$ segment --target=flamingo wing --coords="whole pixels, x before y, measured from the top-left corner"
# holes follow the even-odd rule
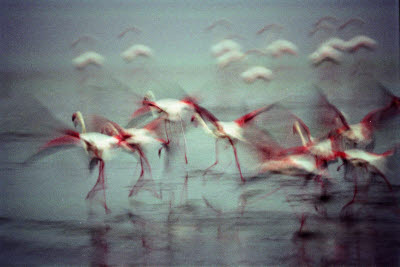
[[[255,110],[251,111],[253,112],[248,113],[241,117],[235,120],[235,123],[242,127],[251,122],[255,117],[264,112],[266,112],[268,111],[276,105],[274,104],[272,104]]]

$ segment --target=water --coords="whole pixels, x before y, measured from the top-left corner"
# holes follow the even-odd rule
[[[349,209],[350,219],[340,216],[341,207],[353,198],[353,181],[343,179],[343,170],[337,171],[340,162],[328,166],[333,179],[328,201],[318,201],[318,187],[299,178],[280,175],[262,176],[242,186],[231,148],[220,144],[220,163],[204,176],[204,170],[215,161],[215,141],[198,128],[187,125],[188,166],[184,164],[181,140],[166,170],[164,154],[159,159],[156,146],[147,150],[153,177],[162,193],[162,199],[155,199],[148,190],[128,199],[129,189],[138,177],[137,158],[117,151],[114,159],[106,162],[107,202],[112,212],[107,215],[98,200],[85,201],[85,196],[97,180],[97,171],[89,172],[85,153],[78,149],[61,151],[28,165],[20,165],[48,139],[32,133],[41,133],[57,120],[71,128],[71,114],[79,109],[84,114],[99,114],[124,125],[146,91],[152,89],[157,98],[182,96],[182,90],[194,95],[221,120],[232,120],[258,107],[278,101],[284,102],[316,132],[312,119],[317,109],[309,103],[312,86],[318,85],[336,106],[347,114],[351,123],[359,122],[369,111],[382,106],[376,82],[380,81],[395,94],[399,96],[399,72],[398,3],[394,1],[291,1],[260,1],[249,3],[245,1],[165,1],[161,2],[53,1],[45,4],[32,1],[2,1],[1,88],[0,197],[0,260],[1,264],[74,265],[268,265],[370,265],[399,266],[399,258],[398,199],[398,177],[396,165],[391,165],[388,174],[394,189],[390,192],[380,177],[371,178],[360,169],[360,195],[357,203]],[[275,58],[252,56],[219,70],[209,48],[230,33],[242,36],[238,41],[244,50],[262,48],[277,38],[290,40],[298,46],[299,56]],[[360,50],[354,54],[347,54],[340,65],[326,63],[317,68],[311,66],[307,57],[324,39],[335,36],[348,40],[359,33],[378,40],[376,51]],[[366,23],[335,34],[320,32],[311,38],[308,34],[312,25],[319,17],[333,15],[343,22],[350,17],[361,17]],[[72,58],[89,49],[102,53],[106,59],[104,67],[78,71],[72,67]],[[238,75],[252,65],[262,65],[275,70],[275,78],[271,82],[258,81],[253,84],[245,84]],[[398,119],[377,135],[375,152],[383,152],[399,142]],[[146,44],[154,50],[154,58],[140,58],[128,64],[121,59],[120,52],[136,42]],[[239,157],[245,177],[257,176],[253,153],[238,145]],[[285,26],[282,31],[259,36],[255,34],[263,25],[275,23]],[[229,29],[217,27],[209,33],[203,30],[220,17],[232,22]],[[81,35],[92,35],[96,41],[78,44],[77,48],[70,48],[71,43]],[[142,34],[128,33],[122,40],[116,37],[121,31],[133,25],[141,28]],[[307,215],[303,236],[298,234],[302,212]],[[188,176],[186,189],[184,184],[186,172]],[[399,161],[396,153],[393,162]]]

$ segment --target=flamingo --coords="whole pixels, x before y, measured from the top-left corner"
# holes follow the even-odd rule
[[[323,17],[322,17],[316,21],[313,25],[315,26],[313,27],[317,27],[322,23],[326,21],[334,23],[337,23],[338,21],[339,20],[335,17],[331,16],[325,16]]]
[[[354,17],[356,18],[351,18],[346,21],[338,27],[338,31],[344,30],[347,27],[352,24],[356,24],[361,25],[365,24],[365,21],[362,19],[358,17]]]
[[[334,28],[334,26],[330,24],[319,24],[319,25],[314,27],[314,29],[313,29],[309,32],[309,36],[312,36],[319,31],[322,30],[329,32],[332,32]]]
[[[268,24],[264,26],[259,30],[255,33],[258,35],[260,35],[266,31],[270,30],[275,29],[278,31],[282,30],[283,28],[283,26],[278,24],[272,23],[274,24]]]
[[[138,56],[148,57],[152,57],[153,56],[153,52],[152,49],[145,45],[141,44],[137,44],[128,48],[128,49],[121,53],[121,57],[128,63],[132,61]]]
[[[161,122],[159,119],[154,120],[141,128],[123,128],[116,123],[103,117],[95,115],[89,116],[89,124],[94,131],[111,136],[115,136],[124,142],[125,146],[124,148],[129,152],[136,152],[138,153],[141,166],[141,172],[137,182],[130,191],[129,196],[136,195],[138,191],[147,181],[144,180],[144,176],[145,168],[147,168],[150,176],[149,182],[153,182],[151,178],[151,169],[150,164],[145,154],[146,147],[156,144],[160,144],[164,146],[159,149],[159,155],[161,154],[161,150],[168,145],[167,141],[159,137],[156,132],[156,128],[160,128]],[[84,125],[83,119],[81,113],[78,112],[74,114],[74,119],[79,117],[80,124]],[[152,190],[155,197],[160,198],[162,197],[156,192]]]
[[[73,48],[75,48],[80,42],[85,41],[95,41],[97,40],[93,37],[89,35],[84,35],[82,36],[81,36],[77,39],[71,43],[70,47]]]
[[[335,64],[340,64],[342,60],[342,53],[331,46],[329,45],[324,45],[319,47],[316,51],[309,55],[309,58],[311,62],[314,66],[318,66],[324,62],[331,62]]]
[[[217,64],[220,69],[224,68],[230,65],[234,62],[240,61],[244,59],[246,55],[246,54],[241,52],[237,50],[234,50],[227,52],[217,58]]]
[[[94,197],[97,191],[103,190],[103,196],[104,200],[103,205],[106,212],[110,212],[106,202],[105,189],[105,177],[104,173],[105,165],[105,161],[109,159],[113,156],[112,151],[119,147],[123,147],[132,151],[132,149],[121,139],[116,136],[110,136],[96,132],[86,132],[86,128],[80,112],[78,112],[73,114],[72,119],[76,126],[79,122],[82,128],[81,133],[68,129],[60,131],[65,135],[49,141],[40,147],[39,151],[30,159],[32,159],[41,155],[50,149],[71,146],[75,146],[82,147],[88,156],[89,160],[89,169],[92,170],[95,165],[99,164],[99,173],[98,178],[94,186],[87,194],[86,199],[89,199]]]
[[[164,122],[164,128],[167,139],[166,143],[170,143],[169,134],[169,130],[166,128],[169,128],[171,123],[179,123],[183,135],[184,145],[184,151],[185,163],[188,164],[187,155],[187,151],[186,138],[184,132],[184,125],[183,118],[188,114],[194,112],[194,104],[196,101],[190,97],[186,97],[180,100],[171,98],[156,100],[154,95],[150,90],[144,98],[142,102],[143,106],[135,111],[130,118],[132,119],[141,115],[151,112],[153,116],[158,118]]]
[[[367,36],[361,35],[354,37],[347,42],[348,48],[348,52],[352,52],[351,53],[358,51],[361,48],[366,48],[364,49],[372,50],[376,49],[377,45],[377,41]]]
[[[238,43],[231,39],[225,39],[215,44],[211,47],[211,52],[214,57],[220,57],[224,54],[233,51],[240,51],[241,47]]]
[[[269,69],[266,68],[262,66],[254,66],[241,73],[241,77],[244,81],[248,83],[252,83],[258,79],[261,79],[265,81],[271,81],[269,80],[273,79],[273,72]]]
[[[369,152],[363,150],[357,149],[352,149],[341,151],[336,152],[337,156],[343,160],[343,164],[338,167],[338,171],[343,165],[346,167],[350,165],[354,168],[358,167],[363,168],[370,173],[377,175],[382,178],[385,182],[390,192],[392,192],[392,186],[386,176],[387,171],[387,161],[389,157],[393,156],[397,148],[394,148],[380,154]],[[358,192],[358,188],[357,173],[353,171],[354,187],[353,195],[352,199],[343,206],[341,212],[343,212],[346,208],[355,203],[355,199]],[[345,170],[347,173],[347,168]]]
[[[104,63],[105,59],[103,56],[96,52],[92,51],[88,51],[83,53],[77,57],[72,60],[73,66],[79,70],[83,70],[89,65],[93,65],[98,67],[102,67]]]
[[[400,114],[400,98],[391,94],[383,85],[379,85],[380,89],[391,98],[390,102],[386,106],[371,111],[358,123],[349,125],[346,121],[346,125],[345,125],[334,130],[332,133],[338,140],[342,139],[346,144],[352,143],[354,148],[355,147],[359,146],[367,148],[373,144],[374,138],[374,131],[382,127],[382,123]]]
[[[235,120],[230,122],[224,122],[220,121],[210,112],[204,108],[198,105],[195,105],[196,112],[192,118],[192,121],[197,120],[205,131],[207,133],[213,136],[216,140],[215,148],[216,150],[216,160],[211,166],[206,169],[205,173],[211,168],[218,164],[218,141],[224,139],[228,141],[232,148],[234,154],[237,167],[240,174],[241,181],[244,183],[246,181],[243,176],[238,158],[237,151],[235,144],[238,141],[249,143],[248,139],[245,136],[245,130],[250,123],[259,115],[264,112],[266,112],[273,108],[275,104],[271,104],[271,105],[257,109],[247,114],[246,114]],[[205,122],[203,117],[208,121],[212,123],[214,127],[212,131]]]
[[[266,53],[271,55],[274,57],[281,57],[283,54],[296,55],[298,54],[298,49],[296,45],[289,41],[281,39],[277,40],[276,40],[270,44],[266,47]]]
[[[121,32],[118,36],[119,39],[123,38],[128,32],[141,33],[142,31],[137,27],[134,26],[130,27]]]

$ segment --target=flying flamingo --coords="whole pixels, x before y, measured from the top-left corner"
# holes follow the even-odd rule
[[[329,45],[324,45],[319,47],[316,51],[309,55],[309,58],[311,62],[314,66],[318,66],[324,62],[331,62],[335,64],[340,64],[342,60],[342,53],[331,46]]]
[[[225,39],[215,44],[211,47],[211,52],[213,56],[218,58],[219,57],[226,53],[233,51],[239,51],[241,50],[241,46],[238,43],[231,39]]]
[[[152,57],[153,55],[153,50],[149,47],[145,45],[139,44],[137,44],[130,47],[123,52],[121,53],[121,57],[128,63],[132,61],[137,57],[139,56],[148,57]]]
[[[266,31],[276,29],[278,31],[282,30],[283,28],[283,26],[278,24],[272,23],[274,24],[268,24],[264,26],[259,30],[255,33],[258,35],[260,35]]]
[[[212,23],[212,24],[205,28],[205,31],[210,31],[216,27],[216,26],[220,25],[224,26],[229,29],[231,24],[232,24],[232,22],[224,18],[220,19]]]
[[[105,59],[104,57],[96,52],[92,51],[88,51],[83,53],[71,61],[76,69],[81,70],[85,69],[87,66],[92,65],[99,67],[102,67],[104,63]]]
[[[318,31],[322,30],[328,32],[332,32],[334,30],[334,26],[330,24],[319,24],[319,25],[314,27],[309,33],[309,36],[314,36]]]
[[[86,42],[95,41],[97,40],[93,37],[89,35],[84,35],[80,37],[71,43],[70,47],[73,48],[74,48],[81,42]]]
[[[229,122],[224,122],[220,121],[210,112],[204,108],[198,105],[195,105],[196,112],[193,116],[192,121],[196,120],[208,134],[212,135],[216,140],[215,148],[216,150],[216,160],[211,166],[207,168],[205,172],[207,172],[211,168],[218,164],[218,140],[227,140],[230,144],[233,150],[237,167],[239,171],[241,180],[243,183],[246,181],[243,176],[238,158],[237,151],[235,144],[238,141],[248,143],[245,133],[247,127],[256,117],[262,113],[270,110],[275,105],[271,103],[271,105],[257,109],[233,121]],[[208,121],[215,127],[211,130],[205,122],[203,117]]]
[[[314,27],[318,27],[320,24],[325,22],[325,21],[329,22],[329,21],[333,23],[337,23],[338,21],[339,20],[335,17],[331,16],[325,16],[323,17],[322,17],[316,21],[313,25]]]
[[[377,41],[367,36],[361,35],[354,37],[347,42],[348,49],[349,50],[347,51],[352,53],[357,51],[361,48],[366,48],[364,49],[372,50],[376,49],[377,45]]]
[[[121,32],[118,36],[119,39],[123,38],[128,32],[141,33],[142,31],[137,27],[134,26],[130,27]]]
[[[356,24],[361,25],[365,24],[365,21],[362,19],[358,17],[353,18],[349,19],[342,24],[338,27],[338,31],[344,30],[347,27],[352,24]]]
[[[274,57],[280,57],[285,54],[293,55],[297,55],[298,53],[298,49],[296,45],[289,41],[281,39],[277,40],[276,40],[270,44],[266,47],[266,53],[273,56]]]
[[[256,81],[257,79],[261,79],[265,81],[269,81],[273,79],[273,72],[269,69],[266,68],[262,66],[254,66],[241,73],[241,77],[244,81],[248,83],[252,83]]]

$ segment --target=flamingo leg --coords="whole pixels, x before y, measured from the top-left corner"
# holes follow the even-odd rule
[[[86,199],[90,199],[94,197],[96,192],[100,190],[104,191],[103,192],[103,196],[104,200],[103,205],[105,209],[105,210],[108,214],[110,211],[106,203],[105,184],[105,179],[104,170],[105,164],[103,160],[99,159],[99,173],[98,178],[95,184],[91,190],[88,193],[86,197]]]
[[[217,165],[219,161],[218,160],[219,157],[218,156],[219,152],[218,154],[218,144],[219,138],[217,138],[215,142],[215,148],[216,158],[215,162],[204,171],[203,176],[206,175],[207,172],[212,168]]]
[[[356,196],[358,192],[358,186],[357,175],[355,171],[353,175],[354,183],[353,198],[347,203],[342,207],[341,212],[342,212],[348,207],[353,204],[354,204]]]
[[[238,158],[237,151],[235,146],[232,140],[232,139],[228,138],[230,139],[228,139],[233,149],[234,154],[237,167],[239,171],[242,183],[245,183],[246,181],[243,176],[242,173],[240,165]]]
[[[141,169],[140,175],[137,181],[130,191],[129,196],[130,198],[133,194],[134,195],[138,194],[139,191],[145,184],[149,182],[151,183],[151,187],[155,186],[153,179],[151,177],[151,170],[150,165],[147,159],[143,153],[140,149],[136,150],[138,151],[140,157],[140,161]],[[144,172],[145,165],[148,167],[150,178],[145,180],[145,170]],[[156,191],[149,188],[148,190],[152,191],[153,195],[157,198],[161,199],[161,197]]]
[[[307,216],[303,213],[301,216],[300,223],[300,227],[298,231],[299,234],[301,234],[307,218]]]
[[[184,120],[180,119],[180,124],[183,137],[184,143],[184,149],[185,163],[188,164],[187,153],[187,148],[186,139],[183,126],[183,121]]]

